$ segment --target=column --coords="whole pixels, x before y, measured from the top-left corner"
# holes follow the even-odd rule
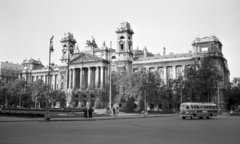
[[[73,68],[73,76],[71,77],[73,77],[72,81],[73,85],[72,83],[72,88],[75,88],[76,86],[75,76],[76,78],[75,74],[76,76],[76,70],[77,69]]]
[[[90,81],[91,76],[90,78],[91,74],[91,67],[88,67],[88,77],[87,88],[90,89],[91,79]]]
[[[83,81],[82,77],[83,73],[83,68],[80,68],[80,81],[79,79],[80,85],[80,89],[82,89],[82,79]]]
[[[92,89],[96,88],[95,87],[95,75],[96,71],[95,68],[92,68],[92,74],[91,75],[92,79],[91,77],[92,80],[91,81]]]
[[[72,86],[72,69],[70,69],[69,72],[69,87],[71,90]]]
[[[65,87],[66,85],[66,91],[69,87],[69,79],[68,74],[69,76],[69,70],[67,68],[66,73],[66,82]]]
[[[176,79],[176,66],[174,65],[172,66],[173,70],[173,79]]]
[[[54,90],[57,90],[57,74],[53,77],[55,77],[54,82]]]
[[[164,84],[167,85],[167,66],[165,66],[163,67],[164,75]]]
[[[100,87],[103,88],[103,82],[104,74],[103,76],[104,70],[103,72],[104,67],[103,66],[99,67],[101,68],[101,72],[100,81]]]
[[[43,77],[43,81],[45,84],[46,79],[44,74]]]
[[[185,65],[180,66],[182,67],[182,69],[181,73],[184,78],[184,75]]]
[[[48,75],[45,76],[46,82],[47,86],[48,84]]]
[[[109,72],[108,67],[105,67],[104,70],[104,78],[103,85],[105,88],[106,84],[110,83],[109,82],[109,77],[110,79],[109,74],[110,70]]]
[[[95,88],[99,88],[99,84],[98,86],[99,82],[99,67],[96,67],[95,78]]]

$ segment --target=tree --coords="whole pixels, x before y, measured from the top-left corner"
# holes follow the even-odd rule
[[[65,92],[64,92],[60,90],[54,90],[50,92],[50,96],[52,104],[52,108],[54,106],[54,102],[59,102],[61,108],[65,106],[64,105],[66,101],[66,96]]]
[[[6,99],[9,99],[7,100],[10,105],[15,105],[15,106],[17,105],[22,106],[21,104],[22,102],[27,103],[21,100],[23,100],[28,99],[26,98],[30,95],[28,95],[27,86],[27,82],[23,80],[17,79],[13,81],[9,81],[5,86],[0,89],[2,89],[1,94],[2,98],[1,96],[1,100],[2,102],[4,98],[5,99],[5,103],[6,103]]]
[[[121,100],[121,98],[119,96],[119,92],[120,86],[115,84],[117,83],[116,82],[126,75],[126,73],[124,72],[120,73],[122,72],[112,72],[111,75],[111,97],[112,103],[118,102],[118,104]],[[106,83],[105,88],[104,94],[103,92],[102,95],[102,102],[105,102],[105,106],[108,107],[107,104],[108,101],[109,103],[109,89],[110,91],[109,87],[110,83]]]
[[[14,91],[14,95],[15,93],[17,95],[18,103],[19,101],[19,106],[21,106],[21,103],[22,95],[26,93],[26,89],[27,83],[26,81],[17,79],[17,80],[14,81],[12,87]]]
[[[207,56],[201,59],[200,63],[195,63],[191,65],[192,66],[186,68],[184,73],[185,77],[185,82],[184,84],[186,88],[186,92],[187,100],[190,101],[194,101],[201,102],[210,101],[211,96],[213,92],[216,88],[216,84],[221,81],[222,81],[222,76],[220,72],[216,66],[214,60],[214,58]]]
[[[238,77],[234,77],[232,81],[229,86],[229,87],[227,91],[228,99],[229,108],[232,109],[236,109],[238,104],[239,106],[240,104],[240,78]]]
[[[147,103],[149,103],[156,104],[160,102],[165,94],[166,93],[162,91],[165,90],[165,86],[164,86],[161,78],[158,72],[156,71],[148,71],[142,70],[137,72],[136,72],[123,77],[116,82],[115,84],[119,89],[119,99],[126,99],[124,100],[132,99],[137,100],[144,99],[144,91],[146,91],[146,99]]]
[[[184,78],[181,74],[178,78],[173,80],[173,92],[175,96],[174,95],[174,99],[177,103],[178,102],[182,103],[183,101],[183,92],[185,83]]]
[[[49,101],[48,94],[48,90],[50,87],[45,83],[41,80],[38,80],[34,82],[31,85],[32,99],[35,103],[35,109],[37,106],[37,102],[39,102],[39,104],[44,103],[46,102],[46,104],[48,99]]]

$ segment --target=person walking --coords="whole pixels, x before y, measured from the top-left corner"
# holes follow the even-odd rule
[[[88,111],[89,115],[89,118],[92,118],[92,114],[93,110],[91,106],[90,106]]]
[[[116,106],[116,116],[118,116],[119,110],[118,106],[117,108]]]
[[[87,108],[85,106],[83,110],[84,114],[84,117],[87,118],[88,117],[87,114]]]
[[[113,108],[113,116],[115,116],[116,112],[116,110],[114,106]]]

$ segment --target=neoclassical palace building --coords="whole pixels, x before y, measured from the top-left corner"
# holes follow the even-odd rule
[[[89,102],[93,103],[98,98],[102,99],[103,94],[109,82],[109,67],[111,72],[118,71],[124,71],[128,74],[143,69],[160,71],[159,72],[166,85],[169,86],[169,80],[177,78],[181,73],[182,75],[185,67],[199,60],[203,55],[208,54],[214,57],[217,65],[223,77],[223,81],[219,85],[220,92],[219,93],[219,100],[222,108],[226,108],[226,99],[225,90],[227,89],[230,75],[226,59],[223,55],[222,50],[222,44],[217,37],[213,35],[209,37],[199,38],[200,37],[195,38],[192,44],[192,50],[187,53],[176,54],[172,53],[166,54],[166,48],[163,48],[163,54],[153,54],[148,51],[146,47],[142,50],[138,49],[133,49],[133,30],[128,22],[122,22],[116,31],[117,37],[117,45],[116,49],[110,48],[105,45],[104,41],[101,47],[97,45],[93,37],[91,41],[87,40],[85,47],[80,50],[72,33],[65,33],[61,41],[62,45],[62,54],[60,57],[60,65],[53,66],[50,75],[50,84],[52,89],[56,91],[56,89],[65,91],[67,95],[66,99],[67,103],[67,107],[81,107]],[[41,79],[48,84],[48,66],[43,66],[40,60],[36,60],[32,59],[22,61],[22,70],[20,73],[20,77],[30,82],[36,81],[37,79]],[[210,100],[217,103],[218,99],[217,94]]]

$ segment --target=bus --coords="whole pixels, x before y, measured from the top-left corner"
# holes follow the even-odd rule
[[[182,119],[186,119],[187,117],[191,119],[196,118],[203,119],[205,117],[208,119],[213,118],[211,117],[217,116],[218,112],[217,105],[213,103],[201,103],[189,102],[185,102],[180,105],[180,117],[182,117]]]

